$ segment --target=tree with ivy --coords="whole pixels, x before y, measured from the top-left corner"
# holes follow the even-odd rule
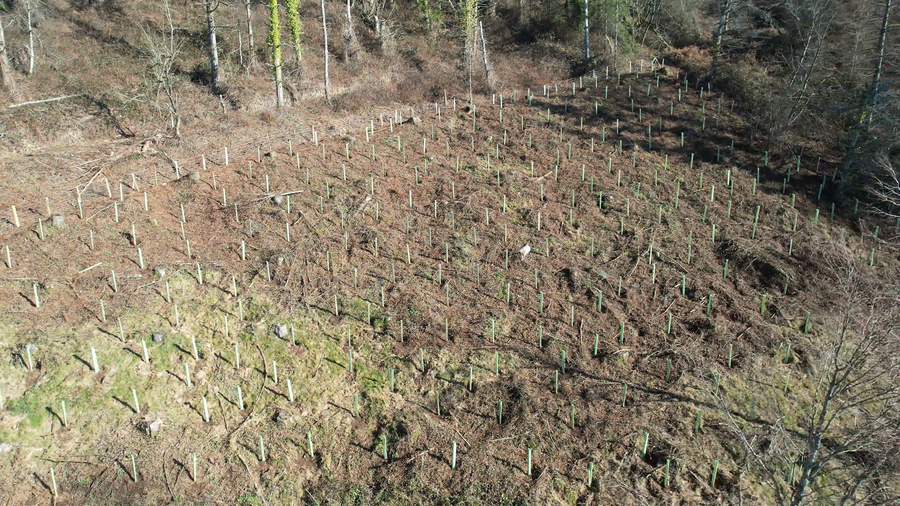
[[[290,32],[290,38],[296,54],[298,61],[302,61],[302,44],[303,30],[302,23],[299,12],[299,0],[285,0],[287,24]]]
[[[284,105],[283,89],[282,70],[281,39],[280,24],[277,0],[270,0],[269,6],[270,10],[269,27],[269,31],[267,39],[267,43],[271,50],[275,76],[276,94],[277,107],[281,109]]]
[[[440,1],[434,0],[417,0],[416,4],[419,10],[425,18],[426,24],[429,30],[433,30],[440,27],[443,22],[443,10]],[[464,4],[467,0],[463,0]]]

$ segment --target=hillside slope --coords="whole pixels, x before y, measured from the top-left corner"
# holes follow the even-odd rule
[[[10,250],[0,289],[0,344],[10,359],[0,364],[0,443],[0,498],[16,504],[56,500],[63,504],[196,502],[257,503],[528,503],[605,504],[682,503],[771,504],[791,473],[773,453],[770,466],[782,481],[774,487],[752,462],[740,439],[795,440],[801,438],[829,341],[847,303],[844,265],[853,265],[858,287],[893,284],[898,260],[881,242],[897,234],[893,225],[829,213],[828,160],[775,160],[749,146],[730,99],[686,87],[677,69],[636,62],[632,73],[607,78],[604,71],[547,87],[480,99],[474,109],[455,98],[355,120],[339,134],[313,122],[285,130],[252,118],[238,118],[259,136],[226,135],[157,146],[134,139],[6,156],[0,242]],[[33,114],[63,114],[67,104],[37,105]],[[896,493],[895,480],[878,485]],[[874,244],[870,227],[882,226]]]

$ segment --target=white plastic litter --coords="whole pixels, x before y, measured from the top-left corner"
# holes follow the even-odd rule
[[[526,256],[530,253],[532,248],[531,248],[530,244],[526,244],[518,251],[522,254],[522,259],[524,260]]]

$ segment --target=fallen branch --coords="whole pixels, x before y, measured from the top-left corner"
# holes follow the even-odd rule
[[[274,197],[279,196],[284,197],[304,192],[304,190],[297,190],[281,193],[273,193],[263,194],[263,197],[258,198],[252,201],[254,202],[258,202],[274,198]]]
[[[102,167],[97,170],[97,171],[84,186],[81,190],[79,190],[77,185],[74,189],[80,194],[84,194],[84,193],[87,189],[93,182],[102,172],[103,171]]]
[[[81,274],[86,272],[95,268],[103,265],[103,262],[100,262],[79,271],[78,274]]]
[[[41,100],[21,103],[19,104],[9,105],[8,108],[9,109],[27,106],[39,104],[59,101],[71,98],[83,96],[80,94],[76,94],[74,95],[70,95]]]

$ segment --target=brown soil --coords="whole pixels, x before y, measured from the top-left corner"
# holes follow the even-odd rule
[[[764,424],[775,418],[780,400],[800,402],[806,372],[802,360],[784,365],[777,350],[789,341],[800,358],[827,320],[833,296],[822,268],[836,252],[847,252],[866,264],[875,245],[873,275],[894,276],[898,261],[868,235],[876,220],[860,221],[851,207],[816,200],[818,185],[833,167],[812,158],[764,161],[728,97],[685,89],[674,68],[607,79],[601,74],[552,86],[528,103],[525,92],[479,100],[475,113],[459,99],[401,111],[418,120],[389,127],[389,114],[372,118],[375,130],[366,141],[365,121],[353,120],[345,134],[307,128],[292,133],[268,132],[262,120],[203,143],[113,141],[4,159],[0,244],[9,246],[13,268],[2,267],[0,344],[7,358],[0,366],[0,442],[13,445],[0,459],[0,498],[11,504],[51,503],[50,467],[54,467],[59,504],[158,503],[470,503],[515,504],[767,503],[766,493],[743,470],[724,409],[746,424]],[[280,321],[294,326],[297,344],[273,336],[269,326]],[[159,416],[161,432],[150,437],[136,427]],[[799,386],[783,394],[779,381],[790,370]],[[67,225],[50,228],[45,200]],[[100,355],[100,374],[93,374],[90,347]],[[131,388],[138,392],[143,412],[134,414]],[[203,423],[202,396],[208,400],[212,421]],[[151,364],[142,363],[142,338],[150,348]],[[714,459],[719,463],[715,488],[708,483]],[[296,403],[288,403],[286,379],[292,379]],[[29,371],[25,343],[37,344]],[[63,399],[68,403],[68,427],[58,413]],[[880,223],[883,240],[895,233],[893,225]],[[693,433],[697,409],[703,410],[702,428]],[[807,313],[812,313],[812,333],[802,332]],[[241,412],[235,394],[240,385],[246,406]],[[234,343],[240,343],[240,369],[234,363]],[[132,481],[131,454],[137,461],[138,480]],[[190,335],[196,337],[200,359],[194,359]],[[160,345],[150,340],[154,330],[166,336]],[[198,477],[192,475],[192,454],[198,454]],[[265,463],[259,456],[259,437],[267,447]],[[191,369],[192,387],[185,383],[184,363]],[[11,205],[16,206],[21,228],[13,224]],[[273,382],[272,359],[277,361],[279,384]],[[388,460],[382,457],[382,435],[388,442]],[[667,461],[670,484],[662,486]],[[761,181],[751,192],[759,165]]]

